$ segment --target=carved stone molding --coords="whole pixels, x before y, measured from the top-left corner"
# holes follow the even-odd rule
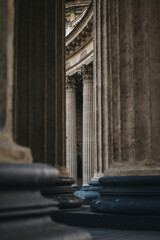
[[[77,50],[79,48],[83,45],[88,41],[88,36],[89,38],[92,34],[93,30],[93,19],[91,19],[78,35],[75,37],[73,41],[68,44],[66,42],[66,53],[67,57],[75,51],[75,49]]]
[[[84,58],[87,54],[87,50],[84,50],[80,55],[80,59]]]

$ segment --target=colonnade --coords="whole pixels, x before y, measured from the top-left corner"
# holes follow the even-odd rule
[[[160,74],[160,51],[159,45],[160,41],[159,20],[159,12],[160,4],[158,0],[153,1],[139,0],[135,2],[131,0],[118,1],[116,0],[94,0],[93,3],[93,57],[93,78],[88,71],[82,71],[83,75],[83,185],[86,185],[89,180],[96,180],[105,175],[111,176],[128,175],[148,175],[160,173],[159,155],[160,131],[160,109],[159,98],[160,86],[159,82]],[[88,80],[92,78],[92,81]]]

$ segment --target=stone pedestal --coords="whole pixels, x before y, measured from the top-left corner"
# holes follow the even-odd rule
[[[151,176],[126,176],[108,177],[104,177],[99,180],[100,185],[103,187],[100,191],[101,197],[96,199],[91,202],[91,208],[94,212],[101,213],[96,217],[105,221],[110,222],[110,224],[105,224],[106,227],[122,228],[123,229],[159,230],[160,216],[160,176],[153,175]]]
[[[155,216],[153,215],[160,215],[160,176],[151,176],[128,176],[106,177],[100,178],[99,183],[104,188],[100,190],[101,197],[91,202],[91,207],[95,212],[123,214],[123,215],[128,214],[134,215],[138,214]]]
[[[83,65],[82,69],[81,70],[83,81],[83,185],[88,185],[88,181],[91,180],[92,174],[92,118],[93,114],[92,116],[93,90],[93,70],[92,66]]]
[[[66,81],[66,167],[72,178],[74,178],[75,181],[75,185],[77,185],[77,143],[76,130],[77,132],[76,125],[76,81],[73,77],[67,76]]]

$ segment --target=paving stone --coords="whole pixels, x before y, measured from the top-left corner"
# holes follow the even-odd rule
[[[93,240],[160,240],[160,231],[155,232],[149,231],[127,231],[107,229],[89,228],[83,228],[86,230],[91,234]]]

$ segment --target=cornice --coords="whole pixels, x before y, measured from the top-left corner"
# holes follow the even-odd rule
[[[91,20],[93,24],[93,5],[91,2],[91,4],[87,11],[86,12],[86,13],[81,20],[68,36],[66,38],[66,46],[67,46],[82,32],[89,23]],[[93,31],[93,27],[92,24],[90,24],[92,28]]]
[[[80,45],[77,41],[76,46],[78,48],[74,49],[76,48],[71,45],[70,47],[69,45],[70,49],[70,53],[68,54],[66,54],[66,61],[67,61],[72,57],[83,49],[85,49],[86,46],[92,41],[93,41],[93,36],[91,36],[87,38],[83,45]]]
[[[86,59],[88,59],[88,57],[90,57],[93,53],[93,49],[92,51],[88,53],[85,57],[81,58],[78,62],[71,66],[67,68],[66,67],[66,71],[68,71],[72,69],[73,68],[74,68]]]

